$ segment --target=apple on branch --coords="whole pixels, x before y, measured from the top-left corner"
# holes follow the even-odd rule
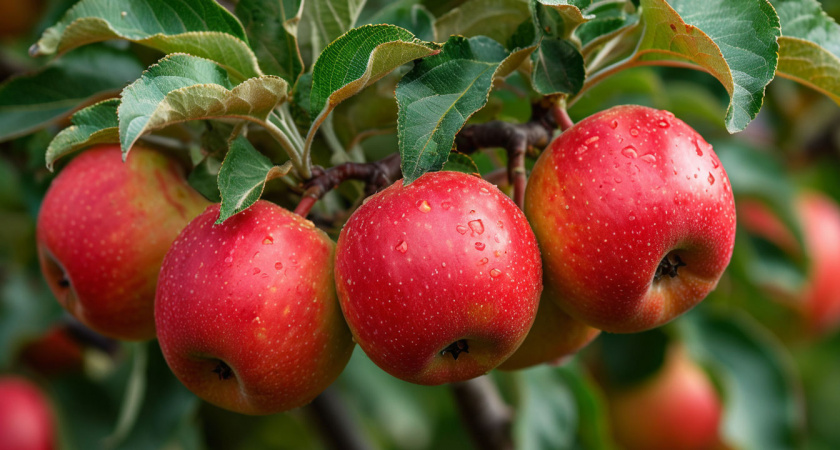
[[[558,294],[552,297],[571,316],[593,327],[612,332],[636,332],[660,326],[693,307],[715,288],[731,257],[735,234],[735,207],[728,178],[712,148],[699,134],[668,112],[639,106],[619,106],[592,115],[564,132],[550,144],[535,164],[526,189],[525,210],[539,242],[545,266],[546,283]]]
[[[142,146],[135,146],[124,164],[119,145],[104,145],[86,150],[70,162],[53,181],[42,204],[37,221],[38,252],[42,271],[54,294],[63,307],[88,327],[108,337],[126,340],[146,340],[155,337],[153,307],[157,275],[163,258],[172,242],[183,227],[210,203],[188,185],[180,165],[159,152]]]
[[[370,198],[353,213],[341,232],[336,249],[336,282],[341,306],[355,339],[374,363],[395,377],[418,384],[432,385],[465,380],[485,374],[510,356],[522,342],[533,323],[542,287],[542,271],[539,252],[533,233],[520,209],[493,185],[477,177],[457,172],[434,172],[425,174],[406,187],[401,180]]]
[[[51,450],[55,448],[56,430],[51,406],[41,389],[27,379],[15,376],[5,375],[0,378],[0,449],[17,450]]]

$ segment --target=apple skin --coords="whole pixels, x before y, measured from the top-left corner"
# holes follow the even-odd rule
[[[667,112],[640,106],[619,106],[592,115],[564,132],[548,146],[536,163],[527,184],[525,210],[539,242],[543,257],[546,283],[558,294],[553,297],[564,311],[586,324],[609,332],[632,333],[660,326],[693,307],[715,288],[731,257],[735,234],[735,206],[727,175],[709,144],[690,127]],[[673,278],[667,274],[655,281],[657,270],[666,255],[673,264],[682,261]]]
[[[50,450],[55,448],[55,428],[52,411],[49,402],[39,388],[28,380],[15,376],[0,376],[0,449],[7,450]]]
[[[840,206],[832,199],[824,194],[812,191],[799,194],[796,199],[796,209],[802,230],[805,250],[810,259],[810,269],[801,292],[789,294],[804,320],[808,331],[815,336],[823,336],[840,329],[840,280],[837,276],[837,267],[840,267]],[[794,257],[802,255],[803,250],[793,234],[780,219],[760,203],[745,200],[739,203],[739,214],[746,229],[769,240]]]
[[[493,185],[477,177],[457,172],[434,172],[425,174],[406,187],[401,180],[371,197],[355,211],[341,231],[336,250],[336,283],[341,307],[356,341],[375,364],[395,377],[417,384],[434,385],[465,380],[485,374],[510,356],[524,339],[534,320],[542,286],[542,269],[537,244],[525,217],[513,202]],[[468,352],[443,351],[451,345],[464,346]]]
[[[550,298],[554,295],[546,285],[543,291],[534,323],[525,340],[511,357],[497,367],[501,370],[518,370],[544,363],[551,364],[560,364],[568,357],[576,353],[590,343],[600,334],[600,330],[590,327],[576,320],[567,314]]]
[[[696,450],[725,448],[720,439],[719,430],[723,408],[718,393],[707,375],[687,354],[685,350],[678,346],[669,350],[663,367],[651,377],[637,386],[610,394],[608,399],[609,411],[615,439],[625,450]]]
[[[52,291],[63,307],[86,326],[108,337],[125,340],[148,340],[155,336],[153,309],[157,276],[163,258],[172,242],[183,227],[210,203],[187,184],[180,166],[159,152],[136,145],[123,163],[119,145],[105,145],[88,149],[71,161],[53,181],[42,203],[37,222],[38,253],[42,271]]]
[[[161,268],[155,307],[159,343],[169,367],[185,386],[204,400],[226,409],[252,415],[272,414],[308,404],[338,377],[350,358],[354,344],[337,302],[333,278],[334,245],[327,235],[305,219],[274,204],[260,200],[248,209],[233,216],[220,225],[213,224],[219,217],[219,204],[211,205],[185,228],[173,244]],[[230,368],[228,375],[220,360]]]

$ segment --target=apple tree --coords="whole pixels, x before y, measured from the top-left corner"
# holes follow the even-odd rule
[[[840,107],[840,1],[802,0],[43,0],[0,5],[0,386],[0,448],[18,441],[61,448],[318,448],[659,449],[751,449],[838,448],[840,317]]]

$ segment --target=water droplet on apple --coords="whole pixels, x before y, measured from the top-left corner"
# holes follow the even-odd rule
[[[634,214],[630,214],[629,219],[630,221],[634,221],[636,218]]]
[[[699,143],[695,138],[694,145],[695,143],[696,152],[698,156],[703,156],[703,152],[701,148],[700,147]]]
[[[273,244],[273,239],[271,236],[267,236],[262,242],[263,245],[269,245]]]
[[[255,252],[253,256],[252,255],[252,259],[255,259],[259,256],[260,252]]]
[[[232,264],[233,262],[233,257],[231,256],[227,256],[224,261],[228,264]]]
[[[611,123],[611,127],[614,129],[616,129],[617,128],[619,124],[618,124],[617,120],[613,120]]]
[[[484,265],[488,263],[489,261],[489,259],[485,257],[480,260],[479,259],[478,265]]]
[[[441,208],[442,208],[445,210],[449,210],[452,206],[451,202],[447,201],[443,201],[441,204]]]
[[[475,244],[475,248],[480,251],[482,251],[484,250],[486,246],[484,243],[480,242],[476,242]]]
[[[636,137],[639,135],[639,130],[635,128],[634,128],[630,130],[630,132],[631,136]]]
[[[463,235],[467,233],[468,229],[466,226],[462,225],[457,225],[456,227],[456,231],[461,234]]]
[[[581,155],[588,151],[588,147],[585,145],[580,145],[577,149],[575,153],[577,155]]]
[[[490,190],[488,188],[484,187],[483,187],[479,190],[482,195],[488,195],[490,194]]]
[[[407,252],[407,244],[405,241],[401,241],[396,245],[395,250],[396,250],[403,254]]]
[[[420,211],[424,213],[428,213],[431,209],[430,205],[426,200],[422,200],[417,203],[417,207]]]
[[[619,184],[623,181],[621,177],[616,176],[615,178],[614,176],[614,179],[615,183]]]
[[[504,229],[504,223],[502,221],[498,221],[497,224],[497,225],[500,229]]]
[[[258,267],[254,267],[253,269],[253,273],[254,275],[259,274],[261,270]]]
[[[708,178],[707,178],[710,185],[713,185],[715,181],[715,180],[714,176],[710,173],[709,172]]]
[[[483,222],[479,219],[468,222],[469,227],[472,231],[473,232],[479,235],[483,233],[484,231],[484,227]]]
[[[638,153],[636,148],[634,146],[630,145],[621,150],[621,154],[626,157],[629,158],[633,159],[638,157]]]
[[[656,158],[655,155],[651,154],[647,154],[639,158],[646,163],[651,163],[651,164],[656,162]]]
[[[276,270],[282,270],[283,266],[281,262],[276,262],[274,266]]]
[[[671,125],[667,122],[668,121],[662,120],[658,122],[658,126],[662,128],[667,128]]]
[[[717,169],[720,165],[720,164],[719,160],[715,157],[713,155],[712,160],[713,168]]]
[[[490,276],[493,278],[497,278],[502,275],[502,272],[500,270],[493,268],[490,272]]]

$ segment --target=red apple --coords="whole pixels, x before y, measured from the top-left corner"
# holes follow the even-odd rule
[[[55,376],[71,372],[77,372],[82,370],[84,361],[83,356],[83,347],[69,332],[65,326],[53,326],[44,335],[25,344],[21,350],[18,358],[27,366],[42,375],[47,376]]]
[[[805,285],[800,293],[788,293],[803,316],[809,330],[816,335],[825,335],[840,328],[840,280],[837,276],[837,269],[840,265],[840,206],[832,199],[821,193],[811,192],[798,195],[796,201],[796,208],[802,229],[805,251],[810,257],[810,268]],[[794,257],[802,254],[803,250],[790,230],[767,208],[759,203],[746,200],[739,203],[739,214],[746,229],[769,240]]]
[[[619,106],[593,115],[563,133],[551,143],[536,162],[527,186],[525,210],[540,244],[546,273],[546,283],[558,294],[553,297],[564,311],[588,325],[611,332],[636,332],[660,326],[691,308],[715,288],[731,257],[735,233],[735,208],[727,175],[709,144],[690,127],[667,112],[639,106]]]
[[[465,380],[485,374],[510,356],[524,339],[533,322],[542,286],[539,251],[532,232],[524,216],[514,203],[494,186],[475,176],[453,172],[426,173],[407,187],[400,181],[371,197],[355,211],[341,232],[336,249],[336,282],[341,306],[355,339],[373,362],[393,376],[418,384],[432,385]]]
[[[53,181],[42,204],[37,223],[38,250],[42,271],[59,302],[73,315],[88,327],[108,337],[129,340],[145,340],[155,336],[153,307],[157,274],[164,256],[180,230],[209,203],[196,191],[188,185],[178,164],[156,151],[136,145],[123,164],[119,145],[106,145],[87,150],[71,161]]]
[[[307,404],[337,378],[349,360],[354,345],[336,300],[333,276],[334,245],[327,235],[305,219],[269,202],[259,201],[248,209],[228,219],[221,225],[213,224],[219,217],[219,205],[212,205],[188,225],[178,237],[166,257],[160,273],[155,309],[159,343],[170,368],[186,387],[204,400],[230,410],[247,414],[271,414]]]
[[[637,386],[610,394],[608,399],[609,411],[615,439],[625,450],[697,450],[723,448],[719,438],[719,428],[721,423],[722,407],[718,393],[706,373],[678,346],[667,352],[665,364],[657,373]]]
[[[6,375],[0,378],[0,450],[52,450],[55,446],[55,429],[51,408],[48,401],[39,388],[27,380],[19,377]]]
[[[502,370],[518,370],[544,363],[553,364],[560,364],[568,357],[574,354],[587,345],[599,335],[600,330],[588,326],[574,319],[563,311],[550,297],[554,294],[546,287],[543,292],[534,323],[525,340],[512,356],[497,367]]]

